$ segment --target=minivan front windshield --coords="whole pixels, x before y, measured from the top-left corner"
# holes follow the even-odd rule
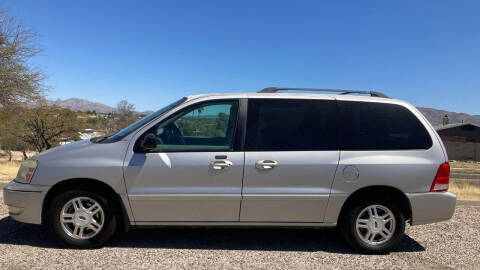
[[[185,98],[183,98],[172,103],[158,110],[131,124],[123,129],[120,130],[113,135],[108,137],[105,141],[116,141],[120,140],[135,130],[154,119],[168,111],[176,107],[184,102],[187,98],[183,97]]]

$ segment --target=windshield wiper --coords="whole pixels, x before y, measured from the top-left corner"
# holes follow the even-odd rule
[[[106,136],[102,136],[91,138],[90,141],[94,143],[99,143],[105,140],[109,137],[111,136],[109,135],[104,135]]]

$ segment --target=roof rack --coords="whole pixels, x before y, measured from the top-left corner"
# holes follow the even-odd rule
[[[329,89],[307,88],[295,88],[275,87],[268,87],[259,91],[259,93],[275,93],[279,91],[289,90],[294,91],[309,91],[330,92],[334,92],[342,94],[340,95],[353,94],[368,94],[373,97],[389,98],[391,98],[386,95],[380,92],[374,91],[351,90],[335,89]]]

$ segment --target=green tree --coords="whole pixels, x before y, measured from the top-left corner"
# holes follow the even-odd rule
[[[0,148],[5,151],[6,151],[9,156],[9,160],[13,159],[12,158],[12,151],[22,151],[24,159],[28,158],[26,151],[31,149],[26,142],[21,139],[23,138],[19,135],[19,131],[23,130],[23,124],[17,114],[15,114],[19,111],[14,112],[4,109],[0,109],[0,121],[3,125],[0,125]]]
[[[68,109],[64,109],[54,105],[50,106],[43,102],[32,108],[26,109],[23,111],[20,120],[23,126],[23,130],[17,130],[17,134],[21,137],[24,142],[39,152],[53,147],[59,144],[60,141],[65,140],[65,141],[78,139],[78,133],[83,127],[83,122],[77,117],[76,113]]]
[[[9,156],[9,161],[13,160],[12,159],[12,151],[19,151],[23,153],[23,158],[26,159],[28,158],[26,152],[28,148],[27,144],[19,137],[11,133],[8,133],[1,137],[0,138],[0,145],[3,151],[4,150]]]

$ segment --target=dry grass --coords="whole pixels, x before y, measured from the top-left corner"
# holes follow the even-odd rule
[[[469,184],[468,182],[463,182],[455,181],[455,179],[451,179],[449,187],[449,191],[450,191],[457,195],[457,199],[473,199],[480,200],[480,186],[476,185]],[[452,169],[452,173],[463,173],[476,175],[480,174],[480,162],[472,161],[457,161],[451,160],[450,163]]]
[[[24,159],[23,156],[22,152],[18,151],[12,151],[12,161],[21,161]],[[0,150],[0,163],[4,162],[9,160],[9,156],[4,150]],[[31,157],[38,153],[37,152],[29,151],[28,151],[26,153],[28,157]]]
[[[480,186],[478,186],[472,185],[467,183],[457,182],[453,179],[450,183],[449,187],[449,191],[457,195],[457,199],[472,199],[479,200],[480,198]]]
[[[9,181],[15,178],[16,175],[18,171],[19,167],[21,163],[20,161],[2,161],[4,162],[0,162],[0,181]]]
[[[449,162],[452,168],[463,168],[476,169],[480,169],[480,162],[474,161],[460,161],[450,160]]]

